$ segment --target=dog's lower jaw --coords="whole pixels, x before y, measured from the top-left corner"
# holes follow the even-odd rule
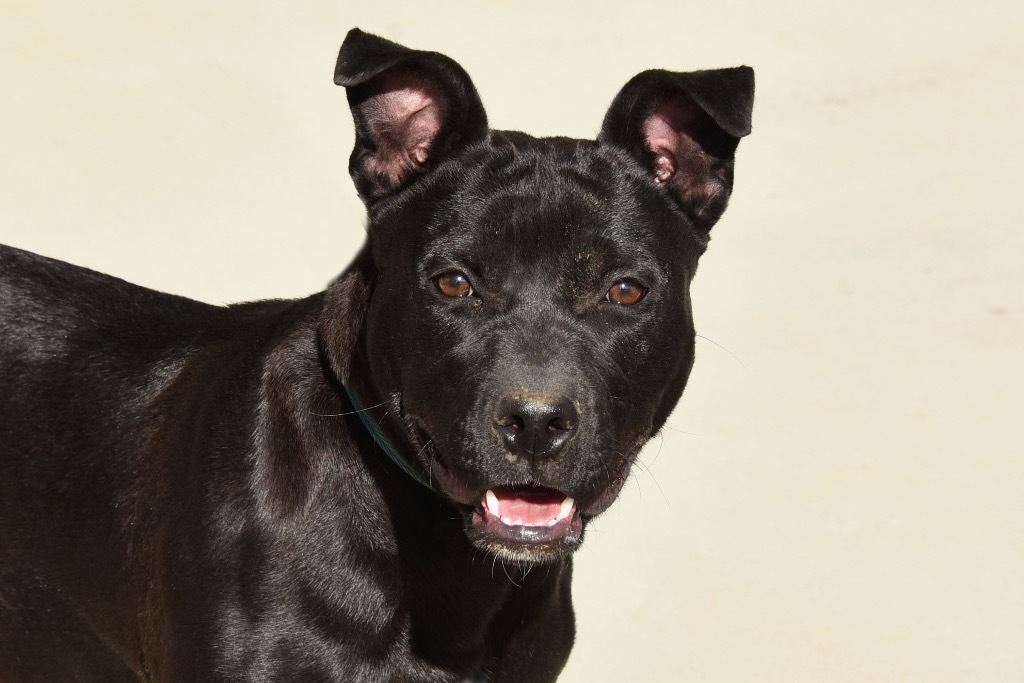
[[[570,557],[580,545],[582,534],[573,542],[567,542],[536,544],[518,544],[497,538],[473,533],[468,533],[470,540],[474,546],[494,557],[497,561],[513,563],[519,565],[530,565],[549,564]]]
[[[585,522],[583,516],[574,507],[569,518],[557,526],[536,526],[509,524],[490,518],[484,510],[477,508],[467,513],[466,534],[473,546],[482,550],[503,562],[511,562],[519,564],[547,564],[571,556],[581,546]]]

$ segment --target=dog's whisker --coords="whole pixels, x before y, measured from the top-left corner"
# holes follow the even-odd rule
[[[654,460],[649,464],[643,461],[642,457],[638,453],[634,463],[638,470],[644,472],[654,482],[667,506],[671,506],[669,499],[655,476],[652,468],[657,459],[660,454],[663,443],[663,438],[659,443],[658,451],[655,454]]]
[[[664,439],[663,435],[659,433],[658,436],[658,448],[655,454],[654,458],[651,463],[652,467],[656,463],[664,445]],[[640,461],[640,458],[638,454],[637,461]]]
[[[347,411],[338,413],[328,414],[323,414],[311,412],[310,414],[320,417],[336,417],[354,415],[363,412],[368,412],[376,408],[386,405],[386,402],[382,402],[372,406],[362,408],[358,410]]]
[[[695,334],[695,337],[703,339],[716,346],[730,355],[745,371],[749,372],[749,370],[739,357],[726,347],[704,335],[699,334]]]
[[[651,479],[655,485],[658,489],[667,507],[671,507],[670,501],[657,479],[654,475],[649,468],[643,467],[644,471]]]
[[[643,500],[643,490],[638,477],[630,476],[629,479],[635,485],[638,490],[638,495],[641,501]]]
[[[700,436],[700,434],[686,431],[671,426],[666,423],[666,424],[662,426],[658,433],[666,429],[673,432],[685,435],[694,436]]]
[[[516,587],[521,587],[521,585],[516,582],[508,572],[508,568],[503,560],[500,561],[501,565],[503,569],[503,572],[508,580]]]

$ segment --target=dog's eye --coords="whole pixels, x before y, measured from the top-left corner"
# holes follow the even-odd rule
[[[615,282],[606,294],[605,300],[616,304],[625,305],[634,305],[646,296],[647,290],[639,283],[630,279],[624,279]]]
[[[450,271],[435,278],[435,282],[438,289],[444,296],[455,298],[472,296],[474,292],[473,288],[465,274],[458,271]]]

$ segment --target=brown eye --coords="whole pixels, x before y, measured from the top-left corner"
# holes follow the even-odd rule
[[[624,279],[613,284],[606,295],[605,300],[614,303],[622,305],[632,305],[638,302],[646,295],[647,291],[644,287],[634,280]]]
[[[451,271],[438,276],[435,280],[438,290],[445,296],[454,298],[471,296],[475,292],[465,274],[458,271]]]

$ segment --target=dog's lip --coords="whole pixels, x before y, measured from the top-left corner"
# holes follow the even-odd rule
[[[570,501],[572,515],[582,519],[584,523],[606,510],[617,497],[627,477],[623,474],[613,477],[610,486],[596,494],[580,493],[573,494],[563,490],[547,487],[531,481],[523,483],[512,482],[487,484],[473,483],[471,479],[467,480],[452,471],[438,453],[430,453],[433,463],[431,470],[431,480],[441,494],[468,515],[472,514],[482,518],[487,511],[488,493],[495,496],[504,491],[513,491],[525,495],[557,497],[557,503],[561,506],[566,499]],[[500,521],[500,514],[491,514]]]

